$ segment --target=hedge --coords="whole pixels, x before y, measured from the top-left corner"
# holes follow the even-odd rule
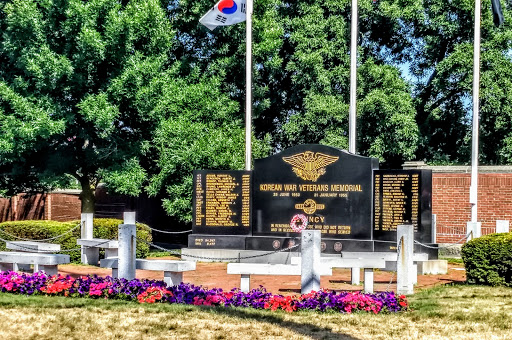
[[[469,283],[481,284],[495,286],[512,286],[512,233],[499,233],[486,235],[470,241],[462,247],[462,257],[465,266],[467,279]]]
[[[34,240],[46,239],[61,235],[76,227],[80,224],[79,220],[67,222],[32,220],[27,221],[11,221],[0,223],[0,239],[11,241],[18,240],[16,237]],[[106,219],[101,218],[93,220],[93,238],[118,239],[118,225],[124,222],[118,219]],[[78,227],[74,231],[54,240],[44,242],[60,244],[62,249],[72,249],[79,248],[76,241],[80,236],[80,228]],[[152,236],[149,228],[146,224],[137,223],[137,237],[148,242],[152,242]],[[137,242],[136,254],[138,258],[143,258],[147,256],[149,252],[149,246],[141,241]],[[80,250],[61,253],[70,255],[71,262],[76,263],[80,263]],[[0,250],[6,250],[5,243],[0,240]],[[13,235],[17,237],[9,236]]]

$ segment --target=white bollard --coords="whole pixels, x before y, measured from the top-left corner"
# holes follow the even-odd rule
[[[124,212],[123,215],[123,219],[124,219],[123,223],[126,224],[136,224],[136,212]]]
[[[467,241],[470,241],[471,239],[478,238],[481,236],[481,222],[467,222],[466,234],[469,234],[469,238],[468,236]]]
[[[358,267],[355,267],[351,268],[351,284],[354,285],[359,285],[360,283],[360,268]]]
[[[413,264],[414,229],[413,225],[398,225],[397,230],[397,246],[400,250],[397,263],[397,294],[413,294],[413,282],[414,280],[413,275],[418,275],[414,273]]]
[[[89,240],[93,239],[93,213],[81,213],[81,239],[85,239]],[[84,246],[81,246],[81,261],[83,264],[98,265],[99,257],[99,253],[98,249],[88,247]]]
[[[120,224],[118,228],[118,240],[119,244],[118,255],[118,277],[130,280],[134,279],[136,274],[136,228],[135,224]]]
[[[312,291],[318,291],[320,288],[320,271],[321,241],[321,230],[303,230],[301,233],[301,293],[306,294]]]
[[[496,220],[496,233],[508,233],[509,231],[509,221],[507,220]]]
[[[374,293],[374,286],[373,288],[374,282],[374,273],[373,268],[365,268],[364,271],[364,293]]]

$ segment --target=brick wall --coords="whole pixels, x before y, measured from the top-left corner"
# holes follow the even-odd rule
[[[466,233],[466,223],[471,220],[471,207],[469,203],[469,190],[471,179],[470,173],[433,173],[432,186],[432,213],[437,215],[437,243],[451,243],[460,239],[460,235]],[[482,234],[488,234],[496,231],[496,220],[512,220],[512,173],[480,173],[478,179],[478,206],[477,211],[478,221],[482,223]]]
[[[0,198],[0,222],[22,220],[46,220],[67,221],[76,219],[80,220],[81,204],[77,193],[58,193],[28,194],[19,194],[10,198]]]
[[[36,220],[44,219],[45,214],[46,194],[20,194],[9,198],[0,198],[0,222],[6,221],[35,219]]]
[[[48,195],[51,201],[49,205],[50,209],[49,208],[45,219],[49,220],[60,221],[80,220],[81,210],[81,202],[77,194],[52,193]]]
[[[471,221],[471,206],[469,202],[469,192],[471,181],[471,166],[428,166],[422,162],[407,162],[403,165],[403,169],[432,169],[432,213],[436,215],[437,224],[436,237],[438,243],[455,243],[465,236],[467,222]],[[496,229],[496,220],[505,220],[512,221],[512,166],[479,166],[477,219],[482,225],[482,234],[494,233]]]

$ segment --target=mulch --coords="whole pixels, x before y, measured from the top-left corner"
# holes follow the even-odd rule
[[[198,262],[195,271],[185,272],[183,276],[184,282],[209,288],[220,288],[227,290],[240,287],[240,275],[227,275],[227,263],[206,263]],[[251,288],[262,286],[268,291],[274,294],[281,294],[286,295],[300,293],[300,276],[278,276],[256,275],[251,277]],[[418,284],[414,287],[416,291],[440,285],[465,282],[466,277],[463,265],[450,263],[448,273],[443,275],[418,275]],[[362,290],[364,285],[351,285],[350,278],[350,269],[333,269],[333,276],[321,276],[321,288],[338,291],[345,290],[351,291]],[[92,266],[71,264],[59,266],[59,273],[76,277],[96,274],[100,276],[111,275],[111,269],[101,268]],[[375,270],[374,275],[374,292],[396,290],[396,277],[395,273]],[[163,280],[163,272],[142,270],[137,270],[137,279],[152,279]],[[171,258],[161,257],[157,259],[171,259]],[[361,281],[364,275],[361,271]]]

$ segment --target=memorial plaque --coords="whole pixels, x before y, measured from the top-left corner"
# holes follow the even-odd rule
[[[321,230],[323,236],[329,238],[370,240],[372,236],[372,198],[373,192],[372,171],[378,168],[378,160],[351,154],[345,151],[322,145],[301,145],[286,150],[278,154],[262,159],[255,160],[253,179],[253,236],[263,236],[288,237],[297,235],[289,224],[295,215],[303,215],[307,217],[307,229]]]
[[[226,235],[246,235],[250,233],[251,225],[251,172],[247,171],[218,171],[198,170],[193,173],[194,188],[193,195],[193,234]],[[208,242],[204,242],[201,246],[207,246]]]
[[[396,242],[396,234],[397,226],[401,224],[414,224],[415,239],[423,243],[431,243],[431,225],[432,221],[431,212],[431,195],[432,189],[431,170],[378,170],[374,172],[374,240],[391,241]]]

